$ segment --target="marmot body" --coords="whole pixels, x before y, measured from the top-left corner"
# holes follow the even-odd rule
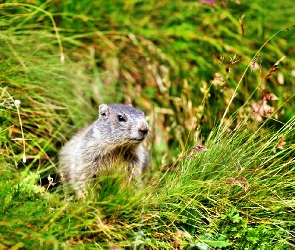
[[[147,152],[141,143],[147,136],[149,128],[144,116],[143,112],[128,105],[116,104],[109,105],[103,104],[99,106],[99,116],[97,120],[77,133],[62,149],[60,155],[60,172],[64,178],[64,182],[70,184],[75,191],[78,197],[84,197],[86,193],[86,184],[94,176],[109,170],[113,167],[126,167],[130,178],[136,179],[148,165],[149,157]]]

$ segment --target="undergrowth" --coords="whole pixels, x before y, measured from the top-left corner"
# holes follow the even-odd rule
[[[270,249],[290,249],[294,244],[294,208],[295,202],[292,192],[294,185],[294,145],[286,139],[294,137],[295,120],[293,118],[277,132],[261,129],[255,132],[245,123],[230,132],[226,126],[221,132],[214,133],[206,143],[206,150],[191,149],[173,169],[162,176],[148,181],[142,191],[138,191],[132,186],[122,186],[111,177],[107,179],[108,187],[96,193],[94,198],[83,201],[64,201],[62,192],[48,193],[44,188],[36,186],[37,177],[32,173],[24,178],[4,179],[1,183],[1,239],[3,246],[13,246],[17,244],[25,246],[46,248],[54,245],[72,248],[80,245],[84,247],[129,247],[174,248],[195,247],[199,249],[206,249],[226,247],[232,249]],[[283,148],[279,148],[279,142],[282,135],[287,141]],[[8,237],[12,232],[16,232],[14,237]]]
[[[138,1],[108,4],[101,1],[87,1],[77,4],[71,1],[22,3],[0,4],[0,64],[0,172],[0,249],[110,248],[157,249],[289,249],[295,248],[294,235],[294,130],[295,121],[293,96],[294,84],[293,36],[291,23],[283,23],[286,27],[264,29],[263,24],[270,20],[265,9],[256,3],[242,4],[226,1],[221,6],[200,4],[196,2],[176,2],[168,1],[152,3]],[[131,103],[145,111],[152,130],[149,142],[153,163],[141,191],[135,185],[123,186],[118,176],[105,177],[90,191],[95,195],[85,200],[65,199],[56,171],[60,147],[80,128],[96,118],[98,105],[103,102],[116,102]]]

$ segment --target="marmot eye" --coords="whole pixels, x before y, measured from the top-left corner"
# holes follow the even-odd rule
[[[119,122],[125,122],[126,120],[122,115],[118,115],[117,118]]]

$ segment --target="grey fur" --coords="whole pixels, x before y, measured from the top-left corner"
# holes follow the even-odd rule
[[[128,105],[116,104],[108,105],[102,103],[99,107],[99,116],[97,120],[90,125],[84,128],[73,137],[70,141],[65,144],[60,153],[59,163],[60,165],[59,171],[64,178],[64,182],[69,184],[80,198],[85,197],[86,191],[86,185],[89,180],[96,175],[102,174],[115,167],[122,167],[127,166],[126,172],[128,171],[130,179],[136,179],[147,167],[149,163],[149,155],[141,143],[147,136],[149,128],[144,116],[143,112]]]

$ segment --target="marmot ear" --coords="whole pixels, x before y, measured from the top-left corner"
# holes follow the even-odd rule
[[[99,116],[103,116],[104,117],[108,115],[109,113],[109,107],[105,104],[101,104],[99,107]]]

